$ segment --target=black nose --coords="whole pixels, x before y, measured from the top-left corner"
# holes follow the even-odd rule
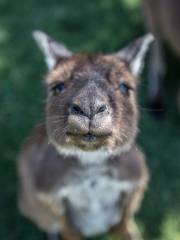
[[[85,116],[89,118],[90,119],[91,119],[97,114],[105,112],[109,109],[108,108],[106,104],[100,104],[96,103],[98,104],[93,104],[92,108],[91,106],[87,107],[79,104],[72,104],[71,108],[70,109],[70,114],[77,115]]]
[[[71,108],[71,112],[70,110],[71,114],[78,115],[88,116],[87,115],[85,112],[85,111],[82,110],[81,107],[76,104],[72,104]]]

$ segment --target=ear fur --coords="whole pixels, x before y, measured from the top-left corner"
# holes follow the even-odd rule
[[[141,72],[143,68],[144,64],[144,59],[147,52],[151,43],[152,43],[154,39],[153,35],[149,33],[144,36],[137,39],[131,43],[126,47],[121,50],[117,53],[114,55],[120,59],[126,61],[133,75],[138,76]]]
[[[59,59],[63,58],[67,58],[73,55],[72,54],[62,43],[59,43],[54,40],[48,36],[48,35],[41,31],[37,30],[33,32],[33,36],[39,47],[43,53],[45,58],[45,61],[47,65],[49,70],[51,70],[56,64]]]

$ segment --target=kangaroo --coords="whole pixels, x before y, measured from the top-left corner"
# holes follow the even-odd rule
[[[144,10],[144,14],[147,22],[148,27],[156,38],[152,47],[149,67],[148,72],[148,81],[149,85],[148,94],[149,102],[153,109],[160,109],[164,107],[163,105],[162,90],[163,80],[165,76],[167,67],[165,63],[163,52],[162,42],[167,42],[179,57],[180,55],[180,43],[179,45],[180,39],[180,2],[177,0],[142,0]],[[180,110],[180,89],[179,89],[177,97],[179,108]],[[155,112],[156,116],[159,112]]]
[[[36,128],[24,145],[20,154],[18,164],[20,183],[19,206],[22,213],[34,222],[47,233],[50,239],[58,239],[58,233],[64,240],[79,240],[107,233],[117,238],[123,237],[128,240],[140,240],[141,236],[134,222],[133,217],[139,206],[148,182],[149,176],[143,153],[139,149],[135,143],[138,127],[139,114],[137,100],[138,76],[143,65],[144,57],[149,45],[153,39],[152,35],[148,34],[136,40],[119,52],[112,54],[74,54],[62,44],[55,41],[41,31],[34,31],[34,37],[43,53],[49,70],[44,82],[47,88],[46,115],[46,123]]]

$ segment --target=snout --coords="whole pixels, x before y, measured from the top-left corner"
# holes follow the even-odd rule
[[[78,101],[78,99],[75,99],[70,106],[69,110],[68,123],[68,127],[67,134],[71,137],[76,137],[77,139],[86,143],[92,143],[104,139],[108,137],[112,134],[111,130],[112,128],[112,124],[111,111],[110,107],[107,102],[104,101],[100,99],[94,99],[92,95],[92,99],[86,99],[84,97],[84,101]]]
[[[105,113],[107,114],[108,113],[108,109],[107,105],[100,102],[97,102],[97,101],[89,107],[87,107],[82,103],[73,103],[71,107],[70,108],[70,114],[75,115],[79,115],[89,117],[87,118],[91,119],[96,115],[102,113],[106,112]]]

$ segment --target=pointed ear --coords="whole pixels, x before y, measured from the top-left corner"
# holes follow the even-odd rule
[[[55,41],[43,32],[38,30],[37,30],[33,32],[33,36],[39,47],[43,53],[45,58],[46,63],[49,69],[55,68],[54,67],[59,59],[69,58],[72,54],[64,45]]]
[[[137,39],[126,47],[114,55],[116,56],[127,63],[133,75],[138,76],[143,68],[144,64],[144,59],[147,52],[149,48],[151,42],[153,42],[154,38],[152,34],[146,34],[146,35],[142,37]]]

